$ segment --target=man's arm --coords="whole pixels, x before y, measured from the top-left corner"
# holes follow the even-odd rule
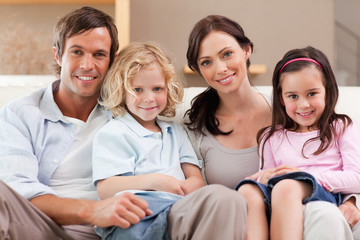
[[[30,202],[33,204],[60,225],[81,224],[88,223],[102,227],[106,227],[114,225],[124,228],[128,228],[132,224],[138,223],[144,217],[151,214],[151,210],[148,209],[148,205],[146,201],[130,193],[124,193],[117,196],[99,201],[70,199],[60,198],[56,196],[47,194],[33,198]]]

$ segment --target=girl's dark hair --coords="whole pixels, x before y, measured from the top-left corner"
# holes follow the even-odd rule
[[[118,32],[113,20],[112,17],[101,11],[91,7],[86,6],[75,10],[69,13],[60,19],[57,23],[54,29],[54,40],[53,45],[56,49],[57,55],[62,58],[66,40],[76,35],[78,35],[88,30],[101,27],[106,27],[110,35],[111,41],[110,55],[110,59],[109,68],[113,62],[119,47],[118,36]],[[59,76],[61,71],[61,67],[55,61],[54,66],[55,75]]]
[[[309,143],[316,140],[320,140],[321,142],[320,147],[312,154],[317,155],[326,150],[337,136],[336,128],[337,120],[341,120],[344,125],[343,132],[347,125],[351,123],[352,121],[347,115],[335,113],[335,108],[339,94],[338,86],[330,64],[325,54],[321,51],[310,46],[308,47],[299,49],[295,49],[288,51],[275,67],[272,80],[273,94],[272,123],[270,127],[267,127],[260,130],[257,136],[257,143],[260,144],[263,139],[262,148],[258,150],[261,151],[262,161],[261,167],[263,164],[263,155],[265,142],[278,130],[289,129],[293,131],[299,130],[299,125],[290,118],[286,113],[285,107],[280,100],[282,94],[281,81],[282,83],[281,74],[288,72],[296,72],[310,66],[316,67],[322,74],[324,87],[325,87],[325,106],[324,111],[318,122],[319,135],[306,141],[303,147],[302,152],[304,158],[304,147]],[[314,60],[320,64],[320,66],[313,62],[309,61],[295,61],[285,65],[289,61],[297,58],[309,58]]]
[[[253,52],[253,44],[246,36],[241,26],[236,22],[223,16],[217,15],[209,15],[196,23],[190,34],[188,42],[187,58],[188,66],[194,71],[200,73],[198,63],[199,51],[201,42],[207,35],[213,31],[219,31],[224,32],[234,37],[242,49],[246,49],[249,45]],[[219,122],[215,115],[216,110],[218,107],[220,99],[216,90],[208,86],[208,89],[194,98],[191,103],[191,108],[184,114],[189,116],[190,122],[186,123],[189,129],[200,132],[204,134],[203,130],[204,126],[212,135],[228,135],[233,131],[225,132],[222,131],[218,128]],[[251,66],[249,58],[247,61],[247,67]]]

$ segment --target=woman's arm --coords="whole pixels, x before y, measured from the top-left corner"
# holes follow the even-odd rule
[[[337,144],[340,152],[340,156],[342,161],[342,165],[336,169],[332,171],[321,172],[313,174],[316,178],[323,186],[327,186],[331,191],[335,193],[340,192],[344,194],[360,193],[360,147],[359,149],[360,141],[360,132],[356,125],[353,123],[347,126],[343,134],[341,134],[337,141]]]

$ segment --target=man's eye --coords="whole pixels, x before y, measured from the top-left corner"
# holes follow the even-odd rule
[[[104,57],[106,57],[106,54],[102,53],[96,53],[95,56]]]

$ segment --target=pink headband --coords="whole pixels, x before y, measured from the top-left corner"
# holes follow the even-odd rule
[[[283,65],[279,72],[279,74],[281,73],[284,67],[293,62],[300,61],[307,61],[312,62],[316,64],[323,70],[322,66],[315,60],[310,58],[297,58],[290,60]]]

